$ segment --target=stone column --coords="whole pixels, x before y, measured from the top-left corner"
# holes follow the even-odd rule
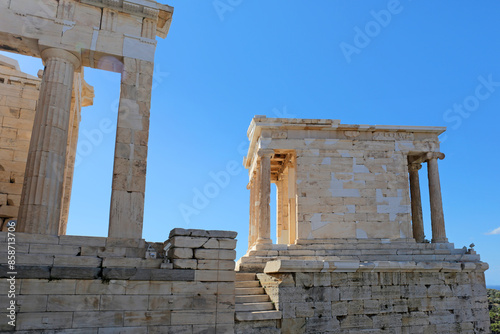
[[[437,159],[444,159],[444,153],[427,153],[426,158],[428,165],[429,196],[430,198],[431,219],[432,231],[432,243],[448,243],[446,236],[444,217],[441,192],[440,182]]]
[[[59,235],[65,235],[67,228],[67,222],[69,214],[69,206],[71,197],[71,193],[75,161],[80,119],[80,97],[76,94],[76,89],[73,89],[73,93],[68,132],[68,139],[66,151],[65,170],[63,186],[60,221],[59,228]],[[76,77],[73,86],[77,83]]]
[[[419,163],[410,163],[409,166],[410,194],[411,192],[411,210],[412,218],[413,236],[417,242],[422,243],[424,240],[424,235],[423,218],[422,209],[420,188],[419,177],[419,171],[423,166]]]
[[[108,236],[114,238],[121,238],[142,239],[145,185],[146,181],[146,164],[148,143],[151,93],[152,87],[153,63],[146,61],[128,58],[124,58],[124,67],[121,78],[121,88],[118,115],[113,174],[109,231]]]
[[[254,191],[252,205],[253,212],[252,231],[252,247],[256,243],[258,236],[259,217],[260,199],[260,173],[256,171],[254,171],[253,179],[253,183]]]
[[[275,183],[276,187],[276,235],[277,243],[279,244],[283,242],[281,242],[282,236],[282,232],[284,227],[283,210],[283,205],[282,201],[283,197],[283,182],[282,175],[278,175],[278,179]]]
[[[288,209],[289,231],[289,244],[295,244],[297,237],[297,200],[296,196],[297,192],[296,177],[296,158],[294,155],[291,160],[291,163],[288,167]]]
[[[19,212],[18,231],[30,233],[58,235],[59,230],[67,145],[74,72],[80,65],[80,59],[70,52],[60,49],[50,48],[42,51],[41,56],[45,65],[34,122],[27,162]]]
[[[279,243],[284,244],[289,244],[290,234],[290,224],[288,216],[289,199],[288,190],[288,169],[286,168],[283,172],[281,176],[281,180],[280,187],[281,185],[281,190],[279,194],[280,198],[279,202],[282,207],[280,214],[281,214],[282,224],[281,237]]]
[[[66,150],[66,160],[65,177],[63,187],[63,193],[61,207],[61,213],[59,231],[59,235],[65,235],[68,221],[69,211],[71,196],[74,171],[76,160],[76,152],[79,133],[79,124],[81,120],[81,108],[84,107],[93,105],[94,92],[93,87],[86,83],[83,77],[83,69],[81,73],[76,73],[73,83],[73,94],[71,106],[71,111],[69,125],[67,149]]]
[[[255,194],[255,187],[253,178],[252,178],[246,188],[250,190],[249,217],[249,230],[248,245],[248,249],[250,249],[253,244],[255,231],[254,230],[254,214],[255,210],[254,206]]]
[[[258,215],[259,219],[257,244],[261,244],[272,243],[270,236],[270,208],[271,174],[271,158],[274,152],[273,150],[259,150],[258,155],[260,158],[260,171],[259,169],[260,176],[259,180],[260,186],[260,194]]]

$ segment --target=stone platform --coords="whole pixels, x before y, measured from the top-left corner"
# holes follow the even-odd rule
[[[489,333],[489,319],[485,289],[484,272],[488,267],[472,249],[455,249],[453,243],[417,243],[412,239],[359,239],[299,240],[295,245],[260,244],[253,247],[237,263],[237,271],[256,273],[261,285],[282,314],[280,325],[268,321],[255,324],[252,328],[237,322],[236,326],[244,333],[449,333]]]
[[[264,268],[270,261],[279,260],[284,263],[288,260],[301,260],[313,262],[350,263],[358,269],[363,270],[370,270],[383,267],[394,266],[399,269],[409,269],[414,268],[419,270],[425,267],[439,269],[444,267],[457,270],[464,266],[475,270],[477,263],[481,266],[486,265],[480,262],[480,256],[473,251],[466,249],[455,249],[453,243],[416,243],[414,239],[316,239],[314,240],[298,240],[296,244],[289,245],[275,244],[262,244],[256,245],[249,250],[246,255],[239,259],[236,266],[237,270],[244,272],[264,272]]]

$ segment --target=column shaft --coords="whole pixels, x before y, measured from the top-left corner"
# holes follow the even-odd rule
[[[412,218],[413,236],[416,241],[420,243],[424,241],[425,234],[424,236],[423,218],[422,209],[420,188],[419,175],[420,164],[410,164],[409,167],[410,192],[411,196],[411,210]]]
[[[78,137],[79,129],[79,118],[80,106],[74,104],[79,102],[73,97],[71,105],[71,110],[68,133],[68,140],[66,152],[66,165],[64,177],[60,220],[59,231],[59,235],[65,235],[66,233],[69,211],[73,178]]]
[[[117,126],[110,212],[109,237],[138,239],[142,238],[145,187],[146,181],[146,164],[148,144],[150,109],[150,102],[152,85],[153,63],[135,59],[125,58],[121,81],[121,87]]]
[[[444,217],[440,183],[437,158],[433,156],[428,161],[428,173],[430,205],[431,213],[432,237],[432,243],[444,243],[448,242],[446,235]]]
[[[261,190],[260,185],[260,174],[259,172],[255,172],[254,177],[254,188],[253,213],[254,217],[253,222],[253,227],[252,234],[253,232],[252,242],[252,246],[257,242],[258,236],[259,217],[260,199],[260,194]]]
[[[250,192],[249,215],[249,231],[248,246],[249,250],[253,244],[254,240],[255,229],[254,227],[255,211],[255,207],[254,203],[255,199],[255,183],[253,179],[251,179],[249,185]]]
[[[258,237],[257,244],[271,243],[270,234],[270,198],[271,176],[271,161],[270,163],[271,156],[268,154],[262,154],[260,162],[260,176],[259,180],[260,186],[259,219],[258,233]]]
[[[282,240],[282,230],[284,229],[283,210],[283,205],[282,201],[283,197],[283,180],[279,180],[275,182],[276,188],[276,218],[277,222],[276,227],[276,236],[277,242],[278,244],[283,243]]]
[[[288,168],[288,208],[289,230],[290,228],[289,237],[289,244],[295,244],[297,237],[297,205],[296,200],[297,202],[296,196],[297,192],[296,185],[296,161],[294,156],[291,164]]]
[[[288,188],[288,169],[284,170],[282,175],[281,188],[280,197],[281,195],[280,203],[282,206],[281,214],[282,216],[282,224],[281,237],[279,243],[284,244],[289,244],[290,232],[290,224],[288,214],[289,201]]]
[[[18,231],[30,233],[58,235],[60,220],[67,145],[74,70],[79,66],[79,59],[74,55],[66,51],[57,49],[46,49],[40,54],[45,63],[44,74],[42,80],[29,149],[19,213]]]

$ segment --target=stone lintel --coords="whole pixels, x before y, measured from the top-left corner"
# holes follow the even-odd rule
[[[418,126],[380,125],[346,124],[341,124],[340,120],[326,119],[307,119],[285,118],[268,118],[264,116],[255,116],[252,120],[250,125],[247,131],[247,135],[250,141],[248,152],[244,161],[244,166],[249,169],[252,165],[255,155],[255,151],[259,149],[260,140],[263,136],[263,131],[270,131],[274,134],[280,132],[302,130],[306,130],[309,137],[315,131],[322,134],[318,138],[325,139],[324,132],[341,132],[345,138],[356,138],[362,133],[369,135],[373,135],[372,140],[389,140],[404,141],[413,140],[414,133],[422,136],[426,136],[438,143],[438,136],[446,131],[446,127]]]
[[[81,55],[82,65],[117,72],[121,72],[124,56],[153,62],[156,43],[154,35],[164,38],[167,36],[173,13],[173,8],[150,0],[131,0],[127,1],[109,0],[82,0],[82,5],[78,4],[74,16],[64,19],[56,17],[57,4],[46,10],[41,17],[32,8],[36,7],[36,1],[32,0],[33,4],[27,3],[24,7],[14,6],[0,10],[0,20],[3,24],[0,33],[0,37],[4,42],[2,49],[29,56],[40,57],[40,51],[47,47],[61,49],[73,53],[77,56]],[[143,18],[143,25],[147,25],[152,31],[146,35],[141,31],[135,32],[133,38],[122,31],[99,27],[99,21],[94,18],[95,14],[86,21],[79,21],[79,15],[89,15],[84,7],[89,8],[89,4],[100,12],[102,8],[109,8],[116,12],[120,12],[125,16],[138,16]]]
[[[173,7],[150,0],[129,0],[121,1],[113,0],[109,1],[97,0],[81,0],[81,2],[87,4],[102,8],[110,8],[125,13],[152,19],[157,20],[157,36],[164,38],[167,36],[169,30],[174,9]]]
[[[6,67],[10,69],[14,70],[18,72],[22,72],[21,71],[18,61],[14,59],[7,57],[3,55],[0,55],[0,67]]]

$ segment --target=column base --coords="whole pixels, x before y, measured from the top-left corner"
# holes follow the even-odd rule
[[[448,239],[446,238],[442,238],[440,239],[433,239],[432,238],[431,243],[449,243]]]
[[[272,244],[272,240],[270,239],[259,238],[258,240],[257,238],[256,245],[261,244]]]

